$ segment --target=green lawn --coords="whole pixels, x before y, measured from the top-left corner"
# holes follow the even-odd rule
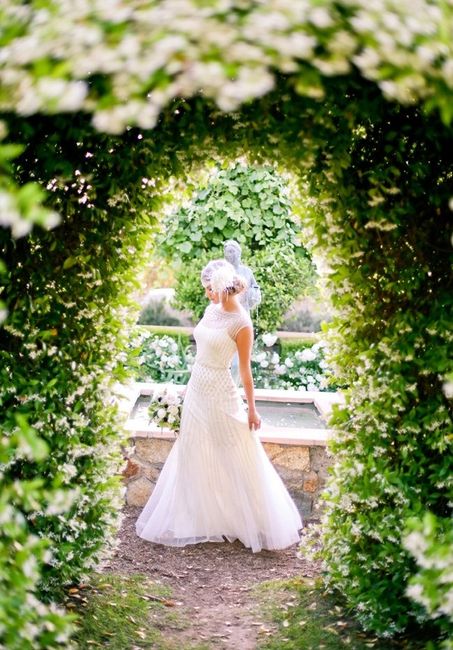
[[[189,623],[177,610],[169,589],[152,581],[146,576],[139,574],[124,576],[109,574],[104,575],[94,574],[88,586],[69,589],[67,607],[78,614],[78,632],[74,638],[80,650],[92,650],[100,647],[112,650],[135,650],[141,648],[153,648],[153,650],[181,650],[177,643],[172,642],[169,638],[174,632],[188,627]],[[206,646],[200,645],[186,646],[187,650],[205,650]]]
[[[372,634],[364,633],[358,625],[333,598],[324,591],[320,581],[300,579],[293,579],[286,581],[275,581],[263,583],[256,588],[257,600],[261,599],[268,620],[274,624],[260,643],[257,650],[367,650],[371,648],[375,650],[435,650],[437,646],[429,643],[428,639],[421,639],[420,635],[393,640],[379,639]]]

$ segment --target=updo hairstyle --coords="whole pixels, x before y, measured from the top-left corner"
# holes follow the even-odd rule
[[[210,261],[201,271],[201,282],[204,288],[209,286],[214,293],[225,293],[229,295],[237,295],[246,289],[247,285],[245,279],[237,273],[234,267],[224,259],[222,258]]]

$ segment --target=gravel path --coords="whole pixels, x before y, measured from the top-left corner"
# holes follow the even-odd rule
[[[281,551],[264,551],[253,553],[239,542],[209,543],[188,546],[184,548],[168,547],[151,543],[141,539],[135,534],[135,522],[142,508],[127,507],[119,536],[120,544],[114,556],[102,570],[121,574],[144,573],[152,579],[170,587],[177,607],[190,622],[185,630],[171,631],[172,638],[177,640],[181,649],[196,643],[211,643],[216,650],[256,650],[259,636],[267,633],[266,626],[260,618],[259,607],[252,587],[268,580],[285,579],[298,576],[313,577],[319,574],[319,566],[312,562],[297,559],[297,545]]]

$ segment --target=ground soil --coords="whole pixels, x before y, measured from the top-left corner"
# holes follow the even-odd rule
[[[268,620],[263,617],[255,587],[268,580],[286,579],[297,576],[312,577],[319,575],[319,564],[298,558],[296,545],[282,551],[264,551],[253,553],[239,542],[209,543],[188,546],[184,548],[167,547],[144,541],[135,534],[135,522],[142,509],[127,507],[119,536],[119,547],[102,571],[128,575],[141,573],[171,588],[173,604],[187,622],[182,628],[168,631],[181,649],[204,643],[217,650],[255,650],[266,635],[271,633]]]

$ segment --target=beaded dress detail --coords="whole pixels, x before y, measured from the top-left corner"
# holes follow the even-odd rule
[[[136,532],[142,538],[156,543],[177,546],[209,541],[218,542],[238,539],[253,551],[284,548],[298,541],[302,522],[297,509],[279,476],[266,455],[257,433],[249,430],[246,410],[230,371],[231,360],[237,350],[235,339],[240,330],[251,325],[251,319],[243,308],[240,312],[227,312],[219,305],[209,304],[203,317],[194,330],[197,354],[185,395],[179,435],[163,467],[153,492],[136,522]]]

